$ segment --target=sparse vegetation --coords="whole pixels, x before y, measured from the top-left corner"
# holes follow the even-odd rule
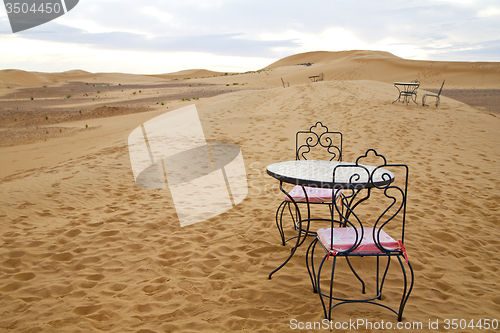
[[[71,99],[71,95],[69,94],[65,97],[69,99],[70,97]]]

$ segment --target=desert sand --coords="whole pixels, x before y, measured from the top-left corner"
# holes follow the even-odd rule
[[[285,58],[263,69],[246,73],[219,73],[202,70],[188,70],[172,74],[136,75],[117,73],[91,73],[79,70],[62,73],[27,72],[20,70],[0,70],[0,332],[293,332],[290,321],[319,322],[324,318],[319,296],[313,293],[305,263],[306,246],[300,248],[292,260],[269,281],[268,274],[286,258],[292,245],[282,246],[275,224],[275,210],[283,198],[278,189],[278,182],[266,174],[266,165],[294,159],[295,133],[319,121],[344,135],[344,161],[352,161],[372,147],[391,161],[409,165],[410,175],[405,246],[415,271],[415,287],[405,309],[403,323],[422,323],[422,329],[404,329],[392,331],[428,331],[429,323],[439,321],[438,331],[445,332],[445,320],[500,320],[500,233],[499,222],[500,184],[500,116],[497,109],[500,84],[500,63],[408,61],[382,51],[309,52]],[[180,226],[169,190],[144,190],[134,183],[126,141],[131,131],[153,117],[195,103],[208,142],[230,141],[240,145],[246,168],[249,191],[246,200],[222,215],[185,227]],[[364,321],[397,323],[395,315],[382,308],[363,304],[338,306],[333,312],[334,322]],[[398,93],[392,82],[419,80],[418,104],[393,103]],[[384,302],[397,306],[401,277],[394,273],[384,286]],[[440,107],[420,105],[423,94],[438,89],[446,78]],[[338,285],[348,293],[360,289],[346,270]],[[325,80],[312,83],[308,76],[323,74]],[[446,90],[468,92],[447,98]],[[469,99],[464,104],[460,96],[470,94]],[[468,328],[454,331],[488,331]],[[291,86],[283,89],[281,78]],[[286,234],[291,237],[295,232],[289,227]],[[497,101],[480,104],[485,99]],[[369,331],[364,326],[355,331]]]

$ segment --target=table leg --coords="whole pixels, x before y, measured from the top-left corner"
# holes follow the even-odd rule
[[[392,104],[398,101],[400,101],[401,95],[401,91],[398,86],[395,85],[395,86],[398,90],[399,94],[397,99],[392,102]]]
[[[286,258],[284,262],[269,274],[269,279],[271,279],[272,275],[286,265],[296,252],[297,248],[301,246],[310,234],[309,228],[311,219],[310,208],[309,200],[304,186],[302,186],[305,196],[307,207],[307,219],[303,220],[298,206],[294,199],[284,190],[282,186],[283,182],[280,180],[280,190],[290,199],[296,210],[298,218],[297,222],[298,235],[294,237],[298,238],[296,243],[291,250],[290,255]],[[305,229],[302,227],[302,223],[307,221],[307,225]],[[304,235],[301,234],[304,233]]]

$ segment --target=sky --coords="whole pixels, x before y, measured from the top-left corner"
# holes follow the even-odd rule
[[[21,32],[12,33],[6,7],[0,5],[0,69],[16,69],[45,72],[59,72],[78,69],[94,72],[118,72],[140,74],[157,74],[189,69],[207,69],[217,71],[245,72],[260,69],[279,59],[295,54],[313,51],[373,50],[387,51],[402,58],[418,60],[461,61],[500,61],[500,0],[415,0],[411,1],[373,0],[184,0],[81,0],[72,10],[50,22]]]

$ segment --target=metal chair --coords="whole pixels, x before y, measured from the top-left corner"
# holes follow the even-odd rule
[[[440,95],[442,91],[445,81],[444,79],[441,87],[437,95],[433,94],[425,94],[422,98],[422,106],[430,106],[426,104],[425,105],[425,101],[427,97],[432,97],[436,98],[435,106],[438,107],[438,106],[440,102]]]
[[[403,164],[387,164],[385,157],[370,149],[364,155],[359,157],[354,165],[338,165],[333,172],[333,183],[341,173],[350,172],[350,181],[346,184],[339,184],[334,188],[343,190],[341,200],[332,200],[331,227],[319,229],[316,237],[311,243],[307,251],[307,266],[314,291],[319,295],[326,319],[331,320],[331,313],[336,306],[351,303],[356,303],[359,310],[361,303],[374,304],[390,310],[398,316],[398,322],[402,320],[403,311],[413,288],[414,276],[413,270],[408,260],[404,245],[405,235],[405,222],[408,176],[408,167]],[[382,300],[382,291],[393,257],[399,263],[402,273],[402,296],[397,311],[385,304],[387,299]],[[345,258],[349,267],[361,284],[361,292],[352,297],[346,295],[354,292],[354,286],[346,291],[338,292],[341,285],[334,282],[335,273],[341,269],[337,263],[341,258]],[[376,257],[376,272],[371,272],[376,282],[370,291],[374,294],[370,297],[365,297],[366,285],[359,272],[364,276],[370,263],[375,264]],[[325,253],[317,271],[314,266],[314,254],[317,244],[321,245]],[[383,162],[377,167],[370,168],[361,163],[370,153],[375,154],[369,158],[377,158]],[[321,276],[327,265],[331,261],[331,271],[328,277]],[[381,278],[380,272],[381,259],[388,259]],[[348,227],[338,227],[339,215]],[[409,269],[409,277],[405,269],[405,261]],[[366,193],[361,199],[357,198],[361,192]],[[353,264],[363,265],[355,270]],[[396,281],[391,277],[391,282]]]
[[[319,160],[342,161],[342,141],[343,137],[341,132],[330,132],[327,127],[320,122],[316,122],[316,124],[310,127],[308,131],[300,131],[296,133],[295,160],[305,160],[313,158]],[[296,203],[303,204],[326,204],[331,209],[332,194],[332,190],[328,189],[308,187],[303,187],[297,185],[288,193]],[[296,230],[299,228],[297,211],[292,211],[296,206],[292,204],[291,199],[287,195],[276,210],[276,224],[280,234],[283,246],[290,240],[294,239],[298,236],[295,236],[285,240],[285,236],[283,226],[283,217],[285,209],[288,209]],[[315,232],[306,231],[304,235],[315,235]],[[340,194],[340,190],[333,193],[337,199]]]
[[[284,89],[285,88],[290,86],[289,82],[286,82],[282,79],[284,78],[281,78],[282,84]]]

